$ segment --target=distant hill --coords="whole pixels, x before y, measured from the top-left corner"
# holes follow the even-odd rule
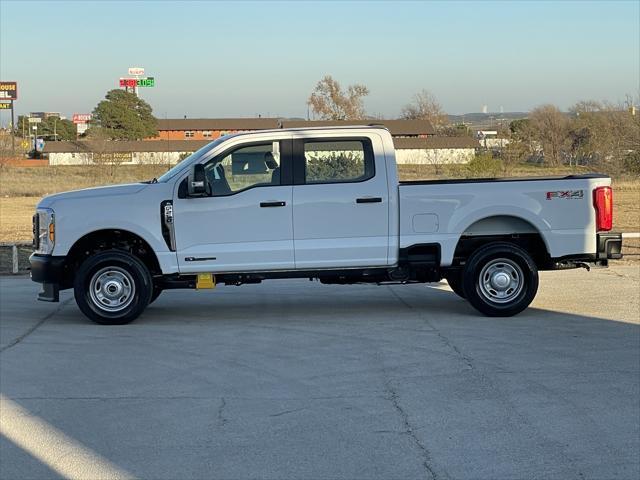
[[[464,123],[471,127],[486,128],[503,124],[507,124],[514,120],[522,119],[528,117],[528,112],[497,112],[489,113],[473,112],[460,115],[448,115],[449,121],[454,124],[459,124]]]

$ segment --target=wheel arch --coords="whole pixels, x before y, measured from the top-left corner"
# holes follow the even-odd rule
[[[528,252],[534,260],[539,268],[543,268],[548,264],[550,257],[550,251],[545,237],[539,228],[529,220],[520,216],[507,214],[485,216],[472,222],[462,230],[454,251],[453,265],[460,264],[474,251],[487,244],[498,241],[505,241],[519,246]]]
[[[71,271],[75,271],[80,264],[89,256],[94,253],[111,249],[126,251],[140,259],[147,267],[152,275],[162,273],[158,257],[148,241],[138,234],[125,229],[115,229],[114,228],[97,230],[87,233],[74,242],[67,255],[68,263],[73,267]]]

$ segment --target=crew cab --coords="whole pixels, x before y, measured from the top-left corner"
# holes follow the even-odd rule
[[[87,189],[48,196],[40,201],[33,219],[35,253],[30,258],[32,279],[44,285],[38,299],[59,302],[59,290],[73,288],[78,307],[89,318],[101,324],[124,324],[136,319],[164,290],[179,288],[212,288],[219,284],[238,285],[277,278],[312,278],[328,284],[401,284],[448,281],[453,291],[482,313],[491,316],[513,316],[527,307],[537,293],[539,271],[607,264],[609,259],[621,258],[621,234],[611,233],[613,205],[609,177],[596,174],[547,178],[447,180],[399,182],[393,140],[387,129],[377,126],[285,129],[227,135],[200,149],[155,180],[140,183]]]

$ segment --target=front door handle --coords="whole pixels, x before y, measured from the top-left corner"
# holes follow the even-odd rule
[[[286,206],[286,202],[284,201],[273,201],[271,202],[261,202],[260,205],[261,208],[274,207],[282,207]]]
[[[361,197],[363,198],[358,198],[356,199],[356,203],[381,203],[383,198],[379,197]]]

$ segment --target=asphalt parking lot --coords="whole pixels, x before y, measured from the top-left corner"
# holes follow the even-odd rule
[[[532,308],[512,319],[482,318],[445,286],[327,286],[302,280],[273,282],[199,292],[181,291],[165,292],[135,324],[103,328],[83,318],[67,291],[58,305],[34,301],[37,286],[24,277],[0,277],[0,477],[4,479],[66,477],[70,478],[371,479],[640,478],[640,267],[626,265],[604,270],[542,273],[541,289]]]

